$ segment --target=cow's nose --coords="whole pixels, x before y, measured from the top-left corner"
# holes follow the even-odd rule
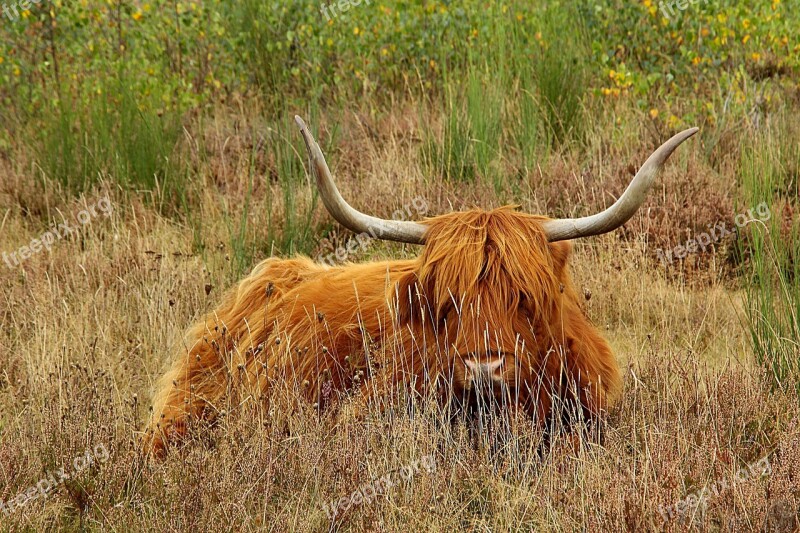
[[[476,360],[472,359],[465,359],[464,362],[468,377],[471,381],[489,383],[497,383],[503,381],[501,371],[505,357],[494,357],[492,358],[480,359]]]

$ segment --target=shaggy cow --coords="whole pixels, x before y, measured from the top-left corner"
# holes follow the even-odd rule
[[[381,220],[355,211],[339,194],[320,149],[303,121],[297,117],[323,202],[334,218],[354,232],[369,232],[378,238],[425,245],[417,259],[323,266],[304,258],[264,260],[226,296],[221,305],[188,331],[188,343],[162,381],[154,400],[153,416],[145,435],[145,450],[158,453],[185,434],[190,420],[213,420],[225,405],[240,405],[247,400],[266,400],[276,389],[287,390],[322,409],[349,390],[362,407],[379,406],[398,393],[414,396],[437,395],[443,401],[490,401],[523,413],[542,426],[567,412],[591,421],[603,413],[621,390],[621,376],[609,346],[582,311],[568,273],[569,239],[604,233],[621,226],[638,209],[659,170],[675,148],[698,130],[692,128],[672,137],[647,160],[619,200],[600,214],[577,219],[557,220],[522,213],[511,207],[450,213],[418,222]]]

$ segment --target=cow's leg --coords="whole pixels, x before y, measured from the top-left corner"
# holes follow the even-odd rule
[[[190,421],[211,421],[224,408],[223,404],[230,395],[237,392],[243,381],[247,381],[249,373],[241,371],[252,365],[250,360],[257,356],[257,339],[265,340],[269,337],[274,320],[272,314],[278,311],[283,294],[305,280],[321,269],[306,258],[288,260],[269,259],[261,263],[225,297],[222,305],[189,330],[185,349],[173,363],[171,368],[159,382],[153,402],[153,412],[143,438],[143,450],[147,453],[161,454],[169,443],[179,440],[186,432]],[[248,346],[239,346],[243,340]]]

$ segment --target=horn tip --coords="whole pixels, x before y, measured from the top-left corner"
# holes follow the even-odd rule
[[[675,137],[679,137],[681,140],[685,140],[694,135],[699,131],[699,127],[692,127],[690,128],[685,130],[675,135]]]
[[[699,127],[694,127],[681,131],[675,134],[658,149],[666,148],[667,154],[671,154],[678,146],[688,139],[693,136],[699,131]]]
[[[298,115],[295,115],[295,121],[301,130],[304,130],[308,128],[302,118]]]

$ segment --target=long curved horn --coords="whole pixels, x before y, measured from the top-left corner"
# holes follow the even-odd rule
[[[295,116],[295,120],[299,127],[305,142],[309,157],[309,163],[313,171],[322,200],[327,209],[336,220],[344,226],[357,233],[368,233],[380,239],[415,244],[424,244],[427,226],[416,222],[406,221],[385,220],[362,213],[353,208],[344,200],[334,182],[327,164],[320,148],[304,122],[299,116]]]
[[[681,132],[675,135],[658,148],[645,162],[620,198],[613,205],[601,212],[590,216],[574,219],[554,219],[541,224],[550,242],[579,238],[606,233],[619,227],[629,220],[644,202],[646,195],[659,172],[668,158],[678,146],[698,131],[696,127]]]

